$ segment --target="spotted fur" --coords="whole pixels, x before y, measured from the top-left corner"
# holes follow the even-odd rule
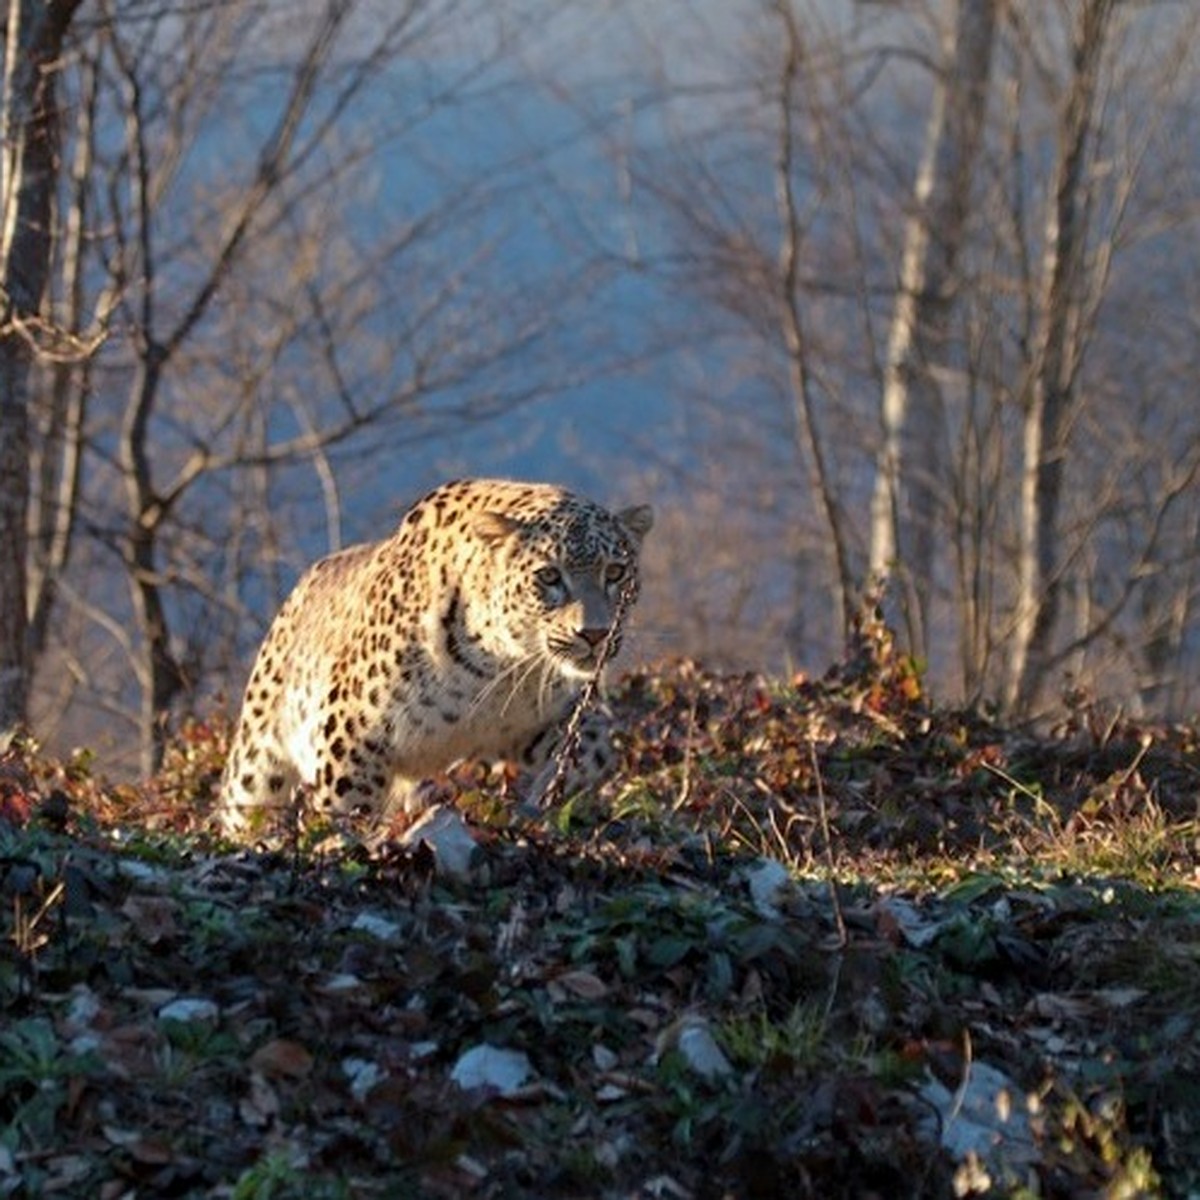
[[[561,719],[596,665],[623,588],[636,597],[638,552],[653,519],[648,506],[614,513],[556,486],[496,480],[461,480],[441,486],[412,507],[390,538],[344,550],[319,561],[303,576],[268,631],[249,679],[222,786],[221,824],[233,836],[269,827],[304,793],[317,811],[378,816],[412,792],[420,781],[464,757],[503,758],[535,771],[553,752]]]

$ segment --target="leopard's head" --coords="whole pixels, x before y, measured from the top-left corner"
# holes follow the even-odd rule
[[[479,514],[477,527],[494,559],[492,610],[515,659],[551,666],[568,679],[583,679],[595,671],[611,633],[607,654],[616,654],[621,632],[613,627],[620,609],[636,601],[639,587],[638,558],[642,540],[653,524],[653,511],[645,505],[612,513],[591,501],[556,488],[538,488],[536,504],[525,497],[503,507],[491,507]]]

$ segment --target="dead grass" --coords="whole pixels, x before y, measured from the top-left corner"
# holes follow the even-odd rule
[[[152,788],[113,791],[87,762],[47,763],[27,744],[0,763],[0,859],[6,951],[0,963],[0,1195],[274,1197],[1192,1196],[1200,1187],[1199,743],[1194,731],[1079,722],[1041,739],[927,703],[908,664],[879,657],[815,681],[716,676],[684,663],[627,678],[614,700],[625,727],[624,768],[598,795],[570,799],[539,829],[513,824],[484,771],[464,768],[452,781],[482,840],[480,870],[467,885],[439,880],[424,852],[354,846],[282,855],[234,853],[212,841],[206,822],[226,737],[221,725],[190,723]]]

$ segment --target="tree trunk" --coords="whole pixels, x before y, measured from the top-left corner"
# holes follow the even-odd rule
[[[960,0],[946,51],[944,76],[937,81],[926,137],[925,155],[914,186],[913,209],[906,226],[900,281],[890,328],[881,401],[882,443],[877,458],[871,511],[869,571],[875,584],[885,583],[896,571],[905,579],[910,645],[915,654],[925,657],[937,535],[936,525],[945,432],[943,399],[935,371],[945,362],[948,320],[954,298],[956,265],[969,208],[972,174],[984,124],[998,0]]]
[[[141,698],[141,766],[147,777],[161,766],[167,731],[166,723],[171,704],[184,686],[184,675],[172,651],[170,628],[163,600],[158,560],[158,534],[165,511],[163,501],[155,492],[148,453],[148,425],[157,400],[164,355],[163,348],[153,345],[146,347],[134,384],[121,437],[121,466],[126,485],[129,522],[124,547],[131,597],[141,638],[138,670]]]
[[[42,310],[52,250],[52,202],[57,168],[58,122],[55,93],[57,68],[67,29],[80,0],[9,0],[3,88],[0,100],[0,202],[3,206],[0,233],[0,548],[0,731],[26,721],[30,679],[28,635],[27,565],[29,494],[29,384],[39,338],[43,333]]]
[[[186,466],[168,487],[156,486],[152,464],[151,421],[161,400],[160,388],[167,365],[205,319],[220,287],[245,250],[254,221],[294,168],[296,151],[323,69],[334,53],[339,32],[352,14],[351,0],[327,0],[321,19],[311,33],[307,51],[295,69],[282,111],[262,146],[257,172],[239,199],[222,238],[197,287],[182,300],[180,316],[167,332],[160,332],[157,248],[153,238],[154,170],[137,60],[114,39],[113,47],[126,84],[129,107],[127,133],[134,180],[134,233],[138,246],[138,366],[123,419],[118,456],[126,492],[126,525],[122,548],[139,639],[136,666],[140,695],[141,766],[148,776],[161,766],[171,706],[187,682],[174,650],[159,561],[159,536],[170,511],[195,478]],[[358,84],[348,84],[346,97]]]
[[[1053,196],[1047,213],[1042,292],[1037,330],[1026,390],[1024,422],[1015,627],[1006,700],[1017,712],[1028,713],[1039,691],[1060,602],[1058,529],[1070,422],[1082,349],[1078,318],[1087,238],[1086,165],[1101,62],[1108,24],[1117,0],[1087,0],[1079,14],[1073,43],[1073,72],[1061,107],[1058,158]]]
[[[47,646],[52,614],[75,539],[83,471],[84,427],[91,387],[91,365],[86,355],[81,361],[61,360],[52,363],[48,390],[41,405],[34,403],[34,433],[29,466],[30,479],[35,481],[29,521],[28,572],[30,672],[36,674],[37,661]],[[75,331],[84,329],[84,259],[88,234],[88,186],[94,160],[98,73],[94,63],[81,64],[82,84],[77,102],[76,149],[70,172],[70,188],[60,220],[57,278],[61,309],[59,320]],[[104,322],[108,314],[97,314]]]
[[[787,361],[788,383],[794,411],[794,426],[800,451],[810,457],[813,495],[824,515],[830,543],[842,639],[849,637],[855,616],[857,600],[846,525],[828,463],[824,440],[817,423],[817,408],[809,362],[809,349],[800,310],[799,267],[802,232],[793,180],[794,109],[797,91],[802,84],[803,48],[796,18],[789,2],[776,5],[783,26],[784,50],[779,93],[780,117],[779,139],[775,166],[776,200],[781,229],[779,254],[780,324]]]
[[[26,721],[29,692],[29,667],[27,651],[26,573],[26,524],[29,494],[28,465],[28,423],[26,393],[29,364],[19,338],[9,334],[0,341],[0,546],[4,547],[0,555],[0,734]]]

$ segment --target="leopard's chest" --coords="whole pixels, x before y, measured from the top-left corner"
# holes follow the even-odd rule
[[[404,696],[394,724],[400,733],[398,742],[409,767],[414,761],[438,769],[452,761],[470,757],[503,757],[519,744],[562,718],[574,698],[574,688],[548,665],[534,663],[510,667],[484,679],[459,667],[450,667],[438,681],[438,687]]]

